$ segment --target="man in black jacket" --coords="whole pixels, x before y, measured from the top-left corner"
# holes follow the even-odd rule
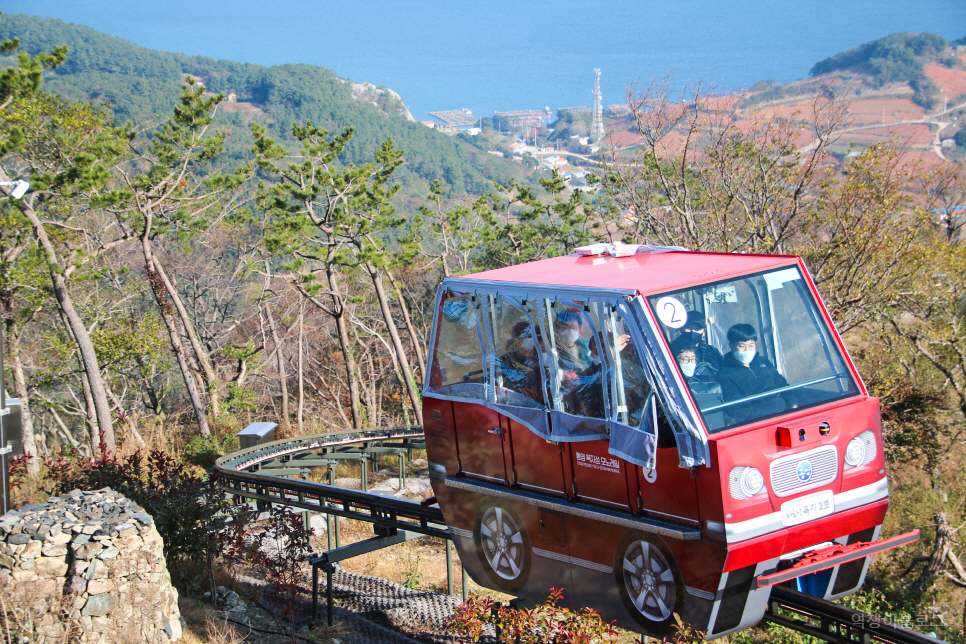
[[[788,386],[787,381],[767,359],[757,353],[757,333],[752,325],[740,323],[730,327],[727,337],[731,351],[724,356],[717,378],[720,384],[725,402],[742,399]],[[766,417],[778,414],[795,405],[781,395],[759,397],[741,405],[726,408],[726,414],[731,423]]]
[[[671,343],[672,354],[677,355],[679,351],[687,346],[693,346],[697,361],[706,364],[715,371],[720,368],[722,357],[718,349],[708,343],[706,326],[704,314],[699,311],[689,311],[687,315],[687,321],[679,337]]]

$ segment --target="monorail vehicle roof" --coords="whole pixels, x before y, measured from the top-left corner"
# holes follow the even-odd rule
[[[613,257],[607,254],[591,256],[569,255],[486,271],[461,277],[457,279],[602,289],[631,290],[644,295],[660,293],[794,264],[799,259],[795,256],[712,253],[681,251],[643,253],[625,257]]]

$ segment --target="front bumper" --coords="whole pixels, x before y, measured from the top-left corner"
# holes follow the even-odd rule
[[[781,520],[781,512],[774,512],[764,516],[738,523],[725,525],[728,553],[724,568],[725,572],[735,570],[805,548],[868,528],[882,524],[889,504],[887,480],[883,478],[872,484],[834,495],[835,512],[829,516],[789,527],[783,527]]]
[[[755,581],[756,587],[770,586],[792,580],[801,576],[818,572],[881,552],[915,542],[919,537],[919,530],[916,529],[908,533],[883,540],[871,542],[860,542],[848,545],[837,544],[805,553],[800,560],[788,569],[765,575],[758,576]]]

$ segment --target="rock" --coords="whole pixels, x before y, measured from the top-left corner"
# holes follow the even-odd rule
[[[49,557],[61,556],[62,557],[66,555],[68,551],[66,545],[57,545],[48,543],[43,546],[42,553],[43,555]]]
[[[166,615],[162,621],[162,627],[172,642],[179,640],[182,636],[183,632],[180,618],[176,617],[173,619]]]
[[[79,559],[85,560],[89,560],[94,558],[96,554],[102,550],[102,545],[98,542],[88,542],[74,549],[74,556]]]
[[[171,585],[164,559],[163,543],[151,516],[121,495],[107,488],[94,492],[75,491],[60,497],[51,497],[44,506],[36,505],[0,516],[0,578],[27,583],[31,589],[46,600],[65,595],[63,610],[73,621],[71,636],[86,644],[107,644],[118,641],[142,641],[160,644],[168,644],[182,637],[183,626],[178,607],[177,592]],[[62,625],[53,612],[48,612],[35,622],[40,641],[63,640],[68,632],[42,628]],[[246,604],[233,593],[224,590],[228,610],[239,619],[247,610]]]
[[[20,558],[22,559],[35,558],[41,556],[42,552],[42,543],[39,541],[31,540],[26,544],[22,552],[20,552]]]
[[[63,637],[65,630],[63,623],[53,623],[38,627],[38,633],[42,636],[37,641],[60,641],[64,639]]]
[[[100,579],[106,578],[108,573],[108,567],[104,562],[98,559],[93,559],[84,577],[89,580]]]
[[[81,612],[83,616],[98,617],[106,615],[110,612],[111,606],[110,596],[103,594],[91,595],[85,604]]]
[[[35,560],[35,570],[38,575],[49,576],[54,576],[61,577],[66,575],[68,568],[66,561],[60,558],[48,557],[40,557]]]
[[[113,629],[114,625],[113,620],[107,617],[99,616],[92,616],[92,630],[96,632],[106,632]]]
[[[81,577],[75,575],[68,578],[68,582],[64,590],[69,593],[78,594],[84,593],[87,588],[88,582]]]
[[[109,561],[115,560],[120,552],[119,549],[113,546],[110,546],[98,554],[97,558],[102,560]]]
[[[114,590],[115,586],[114,582],[109,579],[105,579],[103,580],[93,580],[87,583],[87,592],[91,595],[95,595],[100,594]]]

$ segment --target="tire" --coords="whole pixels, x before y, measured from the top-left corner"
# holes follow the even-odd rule
[[[481,564],[497,590],[513,591],[525,586],[530,573],[532,555],[530,540],[522,519],[515,509],[507,502],[483,502],[478,509],[474,529],[474,538]]]
[[[682,609],[684,598],[684,585],[673,555],[660,538],[640,532],[628,532],[621,539],[616,550],[614,570],[617,584],[626,609],[649,634],[661,636],[673,630],[676,624],[673,613]]]

